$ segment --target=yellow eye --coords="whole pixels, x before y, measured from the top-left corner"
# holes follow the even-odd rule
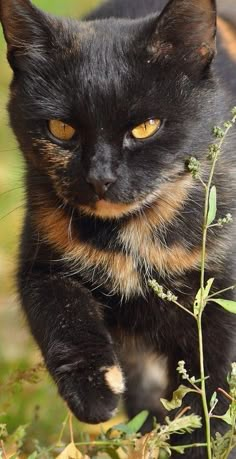
[[[54,137],[62,141],[68,141],[72,139],[76,131],[73,127],[59,120],[50,120],[48,124],[49,130]]]
[[[137,139],[146,139],[152,136],[160,129],[161,125],[161,120],[157,119],[152,119],[148,120],[136,127],[131,131],[134,138]]]

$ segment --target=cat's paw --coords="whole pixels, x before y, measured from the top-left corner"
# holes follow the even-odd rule
[[[106,421],[113,417],[116,411],[120,396],[124,392],[125,388],[124,378],[121,369],[112,349],[106,349],[106,353],[96,352],[87,353],[86,359],[75,347],[64,349],[59,357],[57,348],[57,355],[54,354],[53,365],[47,364],[51,373],[56,381],[60,395],[66,402],[73,413],[80,421],[88,423],[95,424]]]
[[[59,394],[64,398],[73,414],[81,421],[84,422],[94,424],[106,421],[113,417],[116,411],[119,400],[119,396],[124,392],[124,385],[123,376],[120,367],[117,365],[110,367],[95,368],[90,370],[81,369],[79,364],[77,369],[67,373],[60,373],[60,377],[58,381]]]

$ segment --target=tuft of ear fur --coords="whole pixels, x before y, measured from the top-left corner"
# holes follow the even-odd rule
[[[149,52],[156,58],[162,56],[166,58],[169,56],[177,55],[183,65],[188,64],[192,64],[195,71],[197,67],[202,69],[209,65],[214,56],[216,48],[216,4],[215,0],[171,0],[164,9],[158,19],[156,28],[152,36],[149,45]]]
[[[52,19],[47,15],[31,4],[30,0],[0,0],[0,20],[2,24],[4,34],[8,48],[8,59],[13,69],[16,67],[16,56],[28,55],[32,53],[32,51],[36,52],[39,51],[49,43],[50,37],[50,22]]]

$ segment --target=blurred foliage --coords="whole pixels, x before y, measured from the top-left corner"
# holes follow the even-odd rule
[[[6,47],[3,35],[0,29],[0,423],[7,423],[9,433],[13,432],[19,425],[29,424],[32,431],[32,436],[36,436],[44,442],[50,442],[54,434],[58,434],[58,427],[65,417],[67,408],[57,395],[55,386],[46,374],[34,385],[30,384],[27,378],[20,385],[14,383],[11,391],[7,390],[7,382],[11,381],[11,375],[16,371],[25,371],[40,361],[41,357],[27,331],[23,317],[20,313],[14,286],[14,274],[16,266],[18,242],[24,209],[23,175],[24,165],[14,137],[8,125],[8,118],[6,108],[9,84],[11,79],[11,70],[8,65],[6,57]],[[35,4],[46,11],[59,15],[80,17],[97,4],[99,0],[60,0],[53,2],[46,0],[34,0]]]

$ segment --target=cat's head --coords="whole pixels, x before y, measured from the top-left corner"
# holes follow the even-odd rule
[[[156,14],[137,20],[111,19],[85,22],[55,18],[40,11],[27,0],[0,0],[0,15],[8,47],[8,58],[14,73],[9,107],[12,126],[25,156],[33,181],[53,192],[65,203],[104,218],[117,217],[139,209],[157,197],[163,185],[170,181],[178,180],[185,175],[185,159],[189,154],[201,155],[207,143],[206,139],[212,110],[215,90],[210,68],[215,50],[216,11],[214,0],[171,0],[160,16]]]

